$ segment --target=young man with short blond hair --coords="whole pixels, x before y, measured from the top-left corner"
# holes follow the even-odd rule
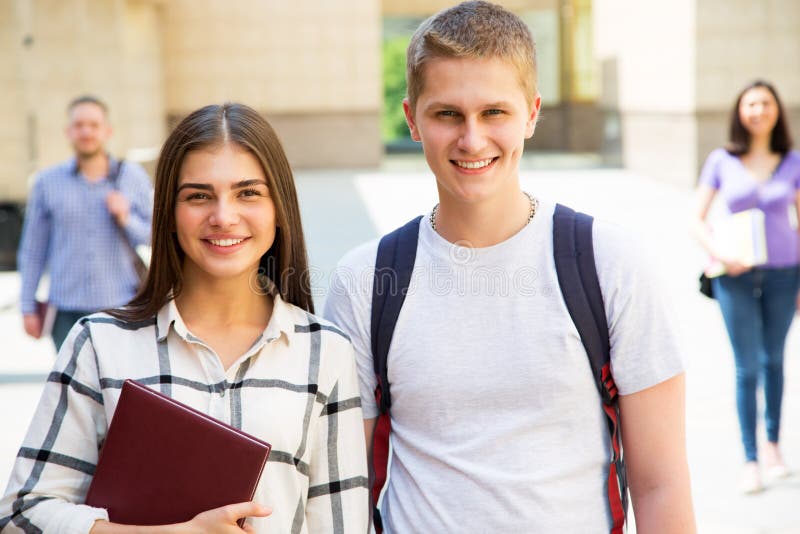
[[[439,202],[420,222],[412,280],[395,327],[387,359],[391,399],[391,468],[380,511],[385,532],[610,532],[614,523],[609,503],[609,431],[584,347],[562,296],[553,259],[553,203],[520,190],[519,165],[525,140],[533,135],[542,102],[536,87],[535,47],[528,29],[519,18],[499,6],[483,2],[466,2],[430,17],[415,33],[408,48],[408,97],[403,103],[412,138],[421,143],[438,187]],[[685,448],[683,366],[662,288],[654,287],[650,272],[619,228],[599,222],[594,223],[593,246],[610,338],[612,372],[618,391],[628,478],[638,532],[681,533],[695,532]],[[348,332],[356,348],[367,439],[371,444],[379,409],[373,394],[379,386],[373,365],[371,330],[372,277],[361,275],[375,270],[377,242],[368,243],[346,254],[332,280],[325,315]],[[505,277],[506,287],[484,283],[486,272]],[[347,280],[367,280],[366,285],[351,284]]]

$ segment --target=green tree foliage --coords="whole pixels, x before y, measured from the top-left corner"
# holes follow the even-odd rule
[[[384,143],[390,142],[410,137],[402,108],[402,101],[406,94],[405,69],[406,49],[410,40],[410,35],[400,35],[383,40],[382,54],[383,64],[384,101],[382,121],[382,135]]]

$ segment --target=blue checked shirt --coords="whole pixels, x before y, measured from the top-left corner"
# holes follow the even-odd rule
[[[106,207],[106,197],[114,188],[107,177],[92,183],[79,173],[76,159],[72,159],[42,171],[37,177],[28,201],[18,258],[19,270],[22,278],[21,307],[23,313],[33,313],[35,309],[35,296],[38,284],[45,270],[49,268],[50,280],[49,302],[62,310],[94,311],[124,305],[134,296],[138,281],[130,251],[125,244],[120,229]],[[125,161],[117,181],[117,187],[131,204],[130,216],[125,231],[133,245],[149,244],[152,215],[152,184],[145,171],[137,164]],[[111,157],[110,168],[114,169],[118,162]]]

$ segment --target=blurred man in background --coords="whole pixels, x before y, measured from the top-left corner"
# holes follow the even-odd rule
[[[42,337],[46,314],[42,311],[50,306],[56,308],[51,335],[58,350],[75,322],[81,317],[97,311],[126,304],[136,293],[140,278],[135,265],[134,247],[149,243],[152,214],[152,183],[143,168],[137,164],[116,159],[106,152],[105,145],[112,134],[106,105],[96,97],[87,95],[76,98],[69,104],[66,134],[75,154],[72,158],[42,171],[37,175],[28,202],[18,258],[21,281],[21,302],[25,331],[34,338]],[[50,276],[49,298],[46,307],[36,303],[37,287],[46,268]]]

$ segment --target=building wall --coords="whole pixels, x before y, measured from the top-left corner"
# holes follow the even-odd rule
[[[800,60],[800,3],[795,0],[771,0],[759,2],[744,0],[698,0],[697,69],[698,166],[709,152],[727,140],[731,109],[740,89],[755,78],[766,79],[775,85],[789,116],[789,123],[796,135],[800,130]]]
[[[600,104],[609,120],[618,121],[614,128],[605,129],[619,138],[607,141],[610,145],[621,147],[623,165],[646,176],[676,182],[684,181],[695,175],[697,127],[694,119],[695,101],[695,0],[677,0],[669,3],[632,0],[598,0],[594,2],[595,49],[596,59],[601,66],[601,88]]]
[[[293,164],[299,166],[372,166],[378,164],[382,155],[380,131],[381,87],[380,58],[380,6],[372,0],[301,0],[290,2],[283,0],[204,0],[199,10],[197,0],[174,0],[164,4],[164,40],[166,107],[171,118],[179,117],[202,105],[238,100],[259,110],[274,122]]]
[[[729,114],[735,98],[742,86],[756,77],[767,78],[776,84],[792,117],[800,116],[800,70],[794,67],[800,64],[800,4],[795,0],[678,0],[669,3],[643,2],[636,0],[596,0],[594,4],[595,30],[595,50],[603,72],[601,106],[619,116],[622,157],[625,166],[644,175],[692,187],[708,152],[726,142]]]
[[[170,124],[199,106],[231,100],[249,104],[271,119],[281,135],[292,165],[303,167],[357,167],[378,165],[383,152],[380,134],[381,85],[380,64],[380,5],[372,0],[299,0],[292,2],[279,0],[0,0],[0,66],[0,91],[12,104],[0,107],[0,201],[25,199],[31,173],[72,155],[63,133],[66,122],[65,108],[71,99],[82,93],[93,93],[108,103],[114,133],[109,148],[114,154],[154,159]]]
[[[64,136],[67,103],[78,94],[92,93],[108,103],[114,134],[108,148],[115,154],[126,155],[130,149],[158,146],[163,138],[164,122],[162,75],[157,7],[157,3],[142,0],[15,0],[0,3],[0,56],[9,69],[1,69],[0,87],[4,95],[11,95],[15,105],[0,108],[0,148],[4,163],[0,168],[0,200],[18,200],[27,197],[30,173],[71,156],[71,150]]]
[[[30,157],[29,129],[26,108],[26,98],[19,79],[25,75],[20,50],[23,46],[24,31],[19,25],[18,3],[8,2],[0,2],[0,67],[0,94],[4,95],[7,104],[0,107],[0,159],[3,163],[0,167],[0,201],[21,199],[25,194],[25,177],[31,170],[27,162]]]
[[[385,16],[413,16],[426,17],[443,9],[456,5],[459,2],[455,0],[382,0],[382,10]],[[560,0],[495,0],[495,3],[499,4],[514,12],[534,9],[543,9],[556,8]]]

